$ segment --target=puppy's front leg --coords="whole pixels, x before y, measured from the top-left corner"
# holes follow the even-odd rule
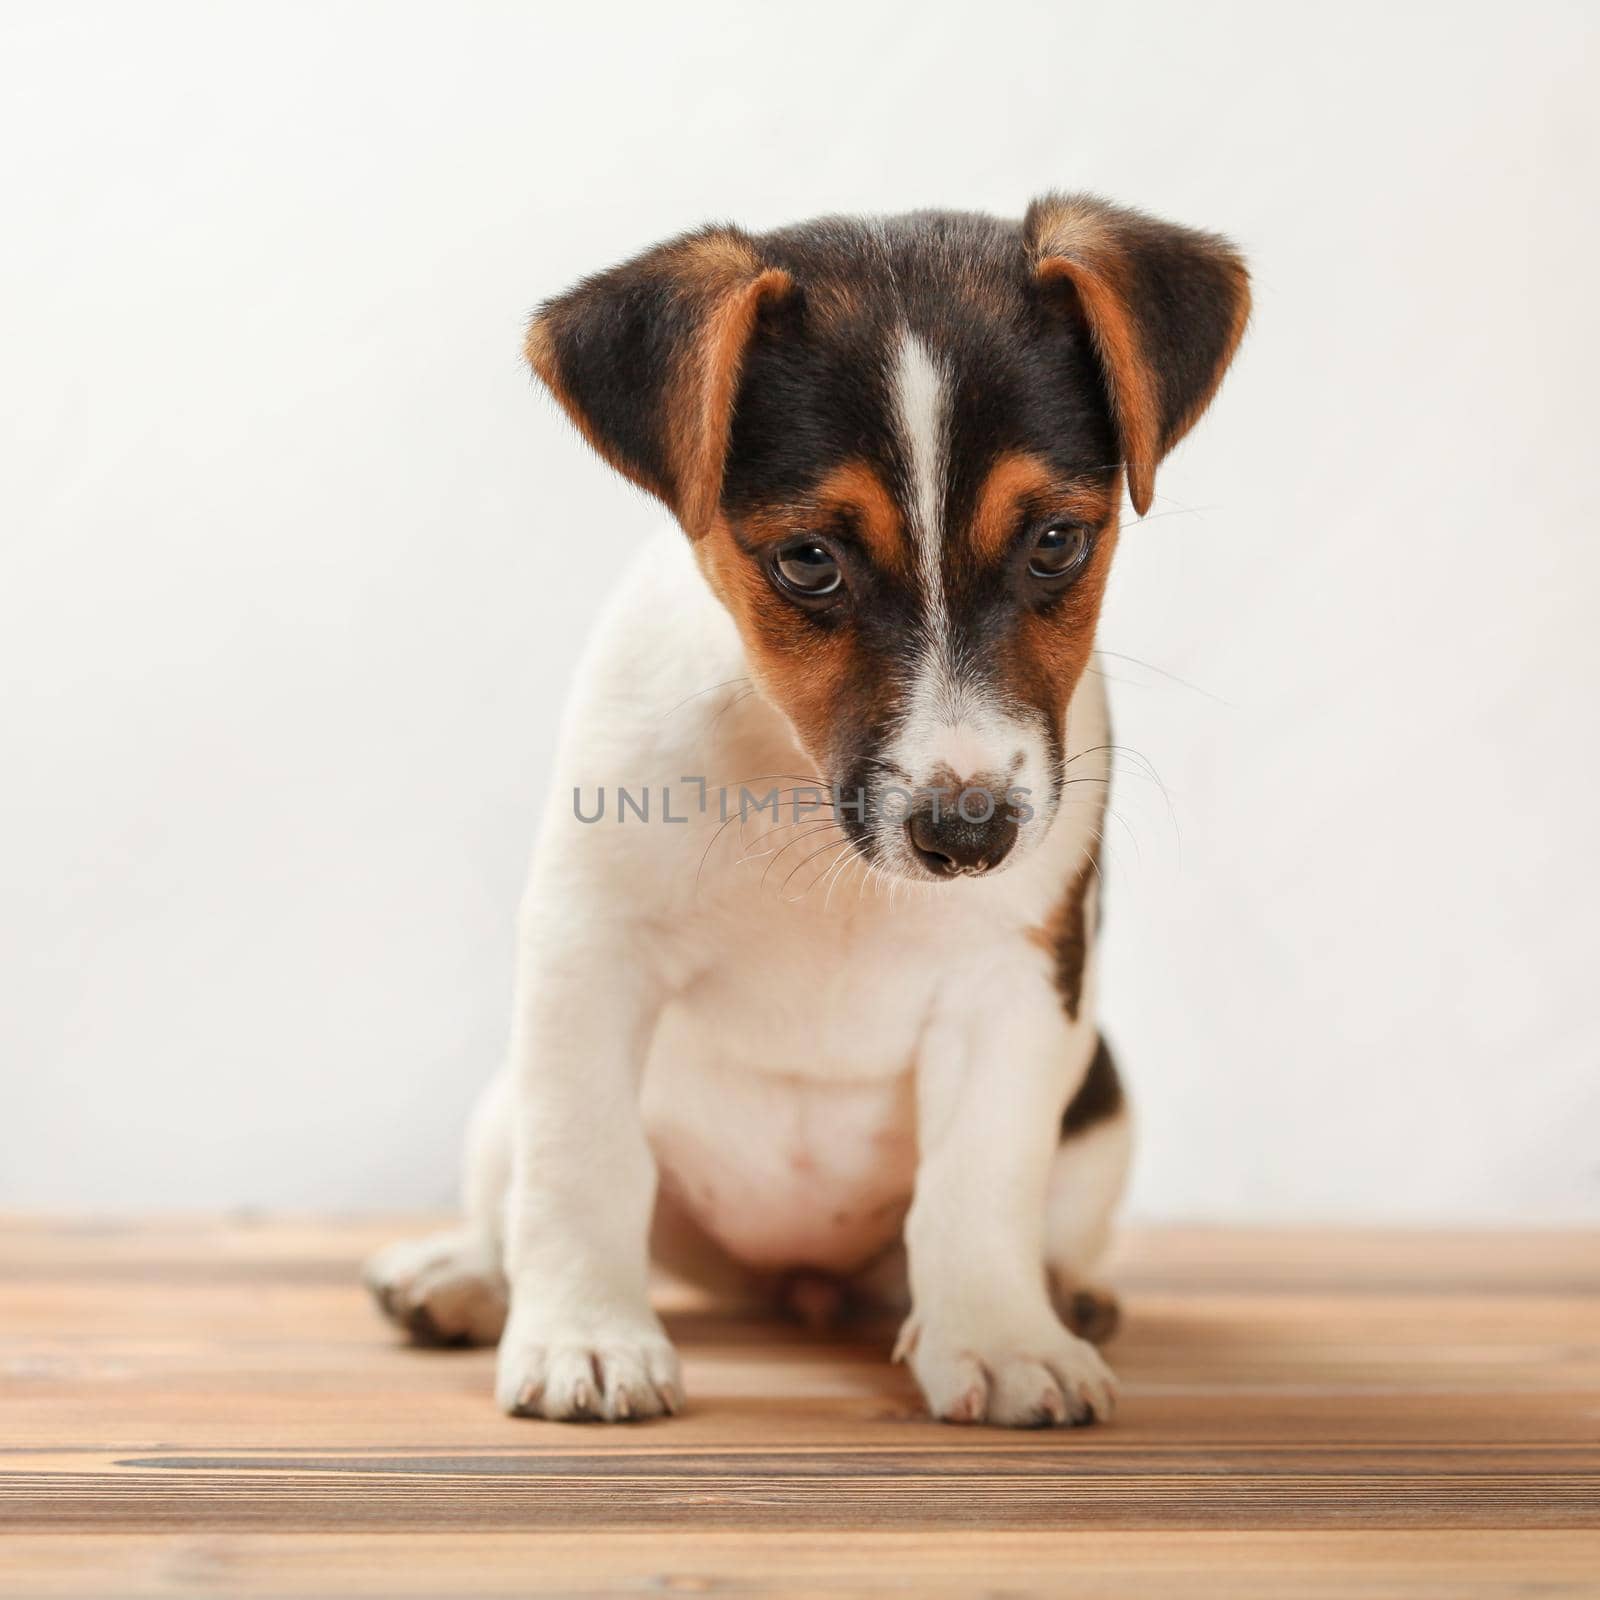
[[[514,1034],[513,1169],[505,1243],[512,1304],[498,1354],[497,1398],[507,1412],[567,1420],[629,1420],[677,1410],[681,1401],[678,1361],[648,1298],[648,1237],[656,1177],[639,1110],[639,1080],[662,1000],[641,935],[620,918],[593,919],[556,908],[582,899],[582,888],[530,892],[531,916],[526,915]]]
[[[1105,1420],[1113,1409],[1116,1381],[1093,1347],[1064,1328],[1049,1300],[1043,1255],[1043,1226],[1048,1174],[1060,1137],[1060,1116],[1094,1052],[1095,1030],[1090,1019],[1068,1020],[1049,984],[1030,972],[1000,979],[943,1008],[926,1035],[917,1070],[920,1155],[914,1200],[905,1229],[913,1307],[896,1350],[908,1359],[934,1415],[948,1421],[1033,1426]]]

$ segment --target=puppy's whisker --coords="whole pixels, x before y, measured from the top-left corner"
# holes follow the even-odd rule
[[[724,688],[739,684],[749,684],[749,678],[743,674],[693,692],[685,697],[663,714],[663,720],[674,715],[685,706],[695,700]]]
[[[1136,761],[1142,765],[1124,770],[1120,775],[1143,778],[1156,784],[1162,793],[1176,830],[1176,816],[1170,792],[1150,759],[1132,747],[1118,744],[1109,743],[1089,747],[1076,753],[1061,764],[1062,774],[1078,761],[1099,753],[1110,753],[1112,764],[1120,758]]]
[[[723,815],[712,814],[698,825],[704,827],[715,826],[716,830],[701,856],[696,872],[696,889],[698,889],[705,866],[714,848],[727,829],[736,823],[740,825],[741,848],[745,845],[744,828],[749,821],[751,809],[766,809],[741,805]],[[774,780],[787,774],[774,774],[766,778],[751,778],[740,785],[741,792],[751,783]],[[792,789],[773,792],[778,799],[798,791]],[[810,808],[812,816],[825,814],[821,805]],[[728,791],[727,785],[722,785],[718,792],[723,797],[723,805]],[[804,792],[809,786],[803,785],[800,792]],[[795,825],[781,823],[777,826],[790,826]],[[770,800],[773,796],[763,797]],[[795,820],[812,820],[808,818]]]
[[[858,902],[865,893],[868,887],[872,887],[875,895],[880,892],[878,885],[882,882],[892,882],[881,863],[873,861],[868,863],[868,870],[858,894]]]
[[[701,886],[701,878],[708,858],[719,840],[733,823],[740,820],[737,813],[722,821],[703,852],[696,870],[694,891],[697,896]]]
[[[823,817],[837,815],[832,801],[819,801],[811,798],[801,799],[808,791],[802,790],[777,791],[763,798],[762,805],[746,808],[745,820],[768,815],[768,805],[771,804],[771,816],[775,819],[769,833],[783,827],[794,826]],[[784,809],[793,810],[793,815],[787,822],[781,818]],[[795,797],[786,806],[785,799],[791,795]]]
[[[723,717],[731,710],[756,693],[753,684],[732,696],[726,703],[722,706],[712,718],[706,729],[708,735],[715,730]]]
[[[773,853],[762,875],[759,887],[764,890],[767,878],[781,856],[797,845],[815,837],[820,833],[835,831],[837,824],[827,822],[798,835]],[[784,889],[794,874],[792,869],[779,888],[778,897],[782,899]],[[820,848],[829,848],[836,841],[830,840],[828,844]],[[803,865],[805,860],[812,859],[808,855],[798,864]]]
[[[760,844],[778,834],[818,822],[835,820],[824,816],[813,816],[790,822],[783,822],[765,830],[748,843],[753,847]],[[747,856],[753,852],[747,851]]]
[[[859,866],[864,859],[858,842],[854,840],[847,840],[848,847],[830,870],[833,874],[824,899],[823,914],[827,916],[831,903],[832,895],[839,884],[852,868]]]
[[[807,863],[831,849],[838,849],[841,845],[848,849],[850,840],[831,840],[806,856],[794,866],[779,888],[778,898],[783,901],[785,888],[792,879]],[[789,903],[796,904],[805,898],[816,885],[817,881],[833,866],[831,861],[828,868],[820,869],[803,891]]]
[[[1141,866],[1143,865],[1142,851],[1136,834],[1130,823],[1114,808],[1108,804],[1104,808],[1105,814],[1120,825],[1126,833],[1135,853],[1136,858]],[[1100,836],[1104,838],[1103,828]]]
[[[759,834],[753,842],[757,844],[776,833],[824,820],[833,820],[833,809],[830,803],[825,804],[809,799],[804,802],[805,814],[800,814],[802,803],[797,796],[810,792],[803,789],[776,792],[767,798],[773,803],[773,815],[778,817],[782,809],[782,796],[796,795],[793,807],[795,815],[787,821],[779,820]],[[742,849],[747,855],[751,841],[746,839],[745,826],[752,818],[747,815],[741,817],[740,839]],[[759,814],[765,815],[765,805],[754,808]]]
[[[1097,647],[1093,654],[1136,665],[1195,693],[1232,709],[1237,709],[1233,702],[1166,669],[1128,654]],[[1133,680],[1118,679],[1119,683]]]
[[[1150,685],[1142,683],[1137,679],[1108,673],[1090,663],[1084,669],[1105,682],[1132,687],[1148,688]]]
[[[774,782],[785,780],[798,785],[813,785],[826,794],[831,788],[827,780],[817,775],[797,774],[790,772],[774,772],[735,779],[724,779],[719,786],[724,789],[746,789],[753,784]]]
[[[1193,515],[1203,520],[1206,514],[1221,509],[1217,507],[1193,507],[1184,505],[1172,504],[1167,509],[1147,514],[1137,519],[1141,526],[1159,520],[1179,515]],[[1154,498],[1165,500],[1165,496],[1158,495]]]

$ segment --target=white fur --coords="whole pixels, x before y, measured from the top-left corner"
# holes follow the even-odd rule
[[[678,1364],[648,1300],[647,1242],[657,1191],[725,1252],[760,1269],[797,1265],[854,1273],[905,1238],[912,1300],[907,1355],[937,1415],[1010,1423],[1108,1413],[1112,1381],[1092,1348],[1065,1330],[1047,1300],[1044,1263],[1082,1273],[1045,1227],[1061,1187],[1077,1182],[1081,1212],[1101,1231],[1122,1169],[1080,1177],[1056,1125],[1094,1050],[1092,966],[1077,1020],[1067,1018],[1036,938],[1091,845],[1097,807],[1071,805],[1038,826],[1030,870],[928,887],[869,871],[818,819],[719,823],[715,785],[796,783],[817,774],[781,716],[739,684],[702,694],[746,671],[738,637],[675,532],[649,547],[608,612],[579,676],[561,741],[555,786],[522,905],[509,1103],[482,1116],[467,1188],[479,1239],[502,1239],[512,1307],[499,1354],[498,1399],[508,1409],[554,1417],[651,1415],[678,1405]],[[692,811],[694,774],[711,780],[710,811],[685,823],[607,819],[587,826],[574,818],[573,788],[671,786],[676,814]],[[1087,676],[1072,705],[1070,753],[1106,742],[1099,680]],[[1074,774],[1105,774],[1099,752],[1074,765]]]
[[[947,482],[948,377],[922,341],[907,330],[902,335],[893,382],[894,413],[901,447],[910,479],[911,532],[918,558],[919,575],[923,590],[923,617],[931,656],[942,657],[948,632],[948,617],[943,578],[943,511]]]

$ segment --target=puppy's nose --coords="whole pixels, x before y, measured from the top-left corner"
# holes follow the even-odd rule
[[[959,800],[954,795],[920,802],[905,821],[909,841],[918,860],[930,871],[943,878],[964,874],[979,875],[996,867],[1012,849],[1019,831],[1011,805],[979,789],[964,790]]]

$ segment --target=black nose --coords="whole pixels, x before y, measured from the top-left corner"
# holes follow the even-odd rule
[[[915,855],[928,870],[943,878],[965,874],[977,875],[997,867],[1013,847],[1018,830],[1012,807],[979,791],[968,791],[959,803],[953,798],[921,803],[907,816],[906,829]]]

